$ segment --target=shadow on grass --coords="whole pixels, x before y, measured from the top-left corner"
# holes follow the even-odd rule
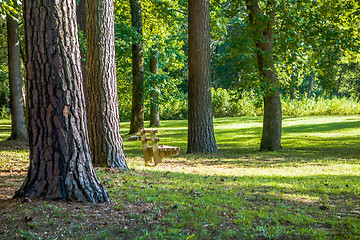
[[[360,127],[360,121],[352,121],[348,122],[340,122],[330,123],[310,124],[302,124],[295,126],[284,126],[282,129],[284,134],[289,133],[320,133],[331,132],[341,130],[351,129]]]
[[[176,172],[176,167],[185,168],[184,172],[194,168],[188,168],[189,161],[176,162],[167,160],[162,164],[155,167],[131,170],[123,172],[108,172],[103,168],[97,168],[97,174],[108,191],[116,207],[114,211],[122,213],[126,210],[131,210],[120,216],[116,215],[116,220],[109,221],[105,216],[100,222],[111,223],[104,225],[103,229],[94,230],[93,235],[101,231],[108,231],[108,239],[114,239],[123,236],[129,236],[133,238],[147,234],[147,239],[183,239],[193,234],[199,239],[242,239],[239,234],[244,234],[244,239],[320,239],[337,238],[348,239],[358,236],[357,228],[359,220],[354,212],[360,201],[359,195],[360,189],[360,176],[356,173],[352,174],[327,172],[327,168],[318,172],[306,172],[290,174],[285,168],[283,174],[279,172],[273,172],[271,168],[264,170],[260,168],[255,172],[248,172],[251,168],[224,174],[211,175],[206,172],[207,165],[197,161],[193,161],[196,165],[196,170],[201,173]],[[11,176],[0,175],[0,184],[13,191],[19,186],[23,177],[16,173]],[[71,214],[67,215],[67,221],[76,223],[86,223],[85,219],[93,218],[99,223],[97,215],[91,216],[87,209],[82,212],[83,217]],[[96,205],[98,215],[114,217],[107,206],[103,211],[101,206]],[[39,225],[39,229],[32,227],[31,232],[48,231],[49,226],[46,222]],[[52,216],[54,211],[44,209],[48,203],[41,208],[45,215]],[[131,226],[128,231],[112,231],[124,226]],[[77,230],[80,236],[82,232],[90,233],[86,226]],[[70,205],[62,209],[64,215],[72,209]],[[68,232],[73,229],[63,222],[62,226]],[[212,163],[216,166],[222,167],[222,161]],[[0,206],[9,203],[0,201]],[[158,234],[169,234],[168,238]],[[16,228],[15,221],[13,225],[9,225]]]
[[[248,127],[242,123],[260,123],[262,118],[256,117],[242,117],[240,118],[223,118],[214,120],[215,124],[220,125],[230,125],[234,124],[234,128],[215,129],[215,133],[219,151],[217,154],[186,154],[187,146],[187,121],[183,120],[173,121],[163,121],[161,126],[157,135],[160,139],[159,145],[177,146],[181,148],[179,158],[192,159],[211,159],[208,161],[222,161],[226,164],[241,165],[258,167],[259,166],[280,166],[286,164],[295,164],[298,162],[312,162],[315,164],[320,162],[323,164],[332,160],[345,159],[359,159],[360,153],[360,135],[343,134],[342,133],[349,129],[355,129],[360,127],[360,122],[357,117],[352,118],[348,117],[343,121],[318,124],[303,124],[311,121],[311,118],[287,118],[286,121],[299,121],[298,125],[283,127],[282,147],[285,149],[277,152],[258,152],[259,147],[262,127],[257,125]],[[134,142],[124,142],[125,153],[127,157],[137,157],[141,158],[143,155],[140,141]],[[0,151],[24,151],[28,150],[28,145],[14,141],[0,141]],[[10,135],[10,128],[2,126],[0,128],[6,130]],[[339,133],[340,131],[341,136],[326,133]],[[126,127],[129,123],[122,123]],[[321,133],[314,135],[311,133]]]
[[[283,176],[280,174],[269,177],[268,172],[259,173],[255,175],[251,174],[243,176],[240,176],[236,173],[228,175],[211,175],[192,173],[183,173],[149,168],[149,170],[133,170],[117,173],[110,174],[113,178],[108,178],[108,174],[102,175],[102,179],[110,179],[114,182],[107,187],[114,188],[121,186],[122,189],[126,189],[126,185],[130,185],[133,192],[135,191],[142,196],[148,196],[143,190],[147,188],[153,189],[172,194],[174,189],[179,189],[180,195],[187,194],[189,198],[192,193],[186,192],[192,190],[201,192],[203,194],[212,192],[219,195],[219,191],[225,195],[240,195],[244,196],[265,194],[270,198],[282,198],[288,201],[288,197],[281,197],[282,194],[303,195],[312,198],[314,202],[321,202],[322,197],[337,200],[351,199],[356,200],[360,200],[359,192],[360,190],[360,176],[356,174],[335,174],[332,172],[327,175],[325,168],[319,173],[303,173],[305,176]],[[116,185],[116,178],[122,179],[121,185]],[[166,200],[166,196],[157,195],[158,199]],[[275,195],[268,195],[270,191]],[[173,162],[167,162],[167,164],[173,164]],[[127,177],[132,181],[126,181]]]
[[[3,140],[5,141],[0,141],[0,151],[27,151],[29,150],[29,146],[28,143],[16,141],[10,140]]]
[[[150,169],[152,170],[134,170],[123,173],[110,175],[102,175],[102,179],[111,179],[108,189],[113,200],[117,202],[127,201],[142,204],[152,203],[162,209],[163,218],[170,222],[170,226],[179,226],[183,229],[191,229],[191,233],[198,231],[206,224],[210,224],[213,231],[210,236],[221,236],[227,228],[232,229],[236,232],[242,231],[250,235],[259,233],[258,228],[262,227],[265,232],[270,232],[272,228],[276,226],[285,228],[274,234],[289,234],[295,231],[298,235],[301,229],[308,231],[327,228],[323,235],[332,236],[347,234],[356,234],[356,226],[360,223],[359,220],[351,222],[344,220],[347,216],[354,221],[357,217],[352,212],[359,202],[360,176],[341,174],[336,175],[323,173],[311,174],[304,173],[304,176],[268,176],[268,173],[244,176],[232,175],[221,175],[213,176],[197,174],[190,174]],[[202,233],[197,233],[198,238]]]
[[[307,126],[292,131],[300,134],[296,135],[284,133],[282,140],[282,145],[284,149],[276,152],[262,152],[258,151],[261,137],[260,132],[262,128],[252,128],[228,130],[229,129],[216,132],[217,142],[219,153],[215,154],[186,154],[187,144],[185,131],[171,131],[167,132],[159,129],[160,144],[181,147],[179,158],[200,159],[220,160],[219,165],[223,160],[224,164],[229,164],[251,166],[255,167],[264,166],[280,166],[286,164],[296,164],[299,162],[307,162],[315,164],[329,164],[340,159],[359,159],[360,153],[360,136],[354,136],[332,137],[328,135],[320,136],[304,136],[299,133],[307,133],[311,129],[317,129],[318,123],[313,126]],[[141,142],[125,143],[125,154],[129,156],[138,157],[142,157]],[[359,122],[346,124],[337,123],[331,124],[325,124],[325,127],[321,128],[324,132],[341,130],[354,128]]]
[[[8,199],[13,197],[15,193],[16,190],[18,190],[26,175],[26,171],[8,171],[0,170],[0,187],[1,185],[0,192],[0,199]]]

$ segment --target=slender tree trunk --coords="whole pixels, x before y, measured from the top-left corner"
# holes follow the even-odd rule
[[[158,75],[158,54],[155,50],[151,50],[150,63],[150,71],[152,75],[153,73],[152,84],[152,88],[153,88],[150,94],[150,127],[160,127],[160,122],[159,103],[159,98],[158,100],[159,95],[159,91],[157,88],[157,81],[153,78]]]
[[[312,70],[311,69],[310,76],[309,85],[308,89],[308,93],[307,97],[310,98],[312,97],[313,88],[314,84],[314,74]]]
[[[8,63],[9,75],[10,97],[11,120],[12,126],[11,131],[11,135],[9,139],[14,140],[28,142],[28,135],[25,121],[25,117],[24,102],[22,85],[21,70],[20,38],[19,37],[19,27],[17,22],[12,16],[8,15],[6,16],[7,22],[8,50]]]
[[[88,64],[87,84],[88,96],[88,119],[90,142],[94,164],[101,166],[107,165],[112,168],[128,169],[123,150],[123,144],[120,132],[120,123],[118,106],[117,87],[116,73],[115,54],[114,15],[114,9],[113,0],[86,0],[87,18],[87,38],[88,44],[87,48]]]
[[[299,79],[298,71],[296,68],[293,73],[291,75],[291,87],[290,98],[291,100],[295,100],[297,98],[297,94],[296,93],[297,89],[296,85],[297,87],[298,77]]]
[[[291,89],[290,98],[291,100],[295,100],[297,98],[296,93],[296,88],[294,85]]]
[[[267,7],[266,5],[267,12],[261,14],[261,12],[258,0],[246,0],[247,9],[249,10],[249,14],[250,24],[255,28],[254,37],[256,42],[257,52],[257,63],[261,82],[265,83],[267,93],[264,97],[264,110],[263,129],[260,150],[267,150],[272,151],[281,149],[281,136],[282,114],[278,82],[275,73],[275,69],[273,59],[273,43],[274,33],[273,33],[275,13],[275,1],[271,0],[267,1]],[[265,13],[269,18],[264,17]]]
[[[339,77],[337,83],[337,84],[335,92],[335,96],[340,97],[339,92],[342,80],[342,76],[345,71],[347,67],[346,64],[343,64],[343,65],[340,71]]]
[[[211,79],[210,56],[210,29],[209,0],[189,0],[188,31],[189,41],[189,63],[188,102],[188,146],[187,153],[208,153],[217,152],[217,148],[214,133],[212,114],[211,97]]]
[[[85,111],[85,103],[80,58],[75,9],[76,5],[74,0],[53,1],[49,0],[24,0],[23,4],[25,24],[25,38],[27,58],[27,77],[29,100],[29,128],[30,164],[27,177],[21,187],[16,193],[14,197],[27,197],[31,198],[44,197],[48,199],[65,199],[86,202],[109,202],[109,196],[98,180],[92,165]]]
[[[141,4],[140,0],[130,0],[131,14],[132,26],[136,29],[137,35],[133,40],[132,47],[132,73],[133,77],[132,92],[132,106],[130,126],[130,134],[138,133],[140,130],[144,128],[144,96],[144,59],[143,55],[142,32],[142,25]]]
[[[78,27],[81,32],[82,36],[82,38],[85,42],[82,43],[86,45],[86,7],[85,0],[77,0],[78,4],[76,9],[77,15],[77,17]],[[87,86],[86,84],[87,80],[87,65],[86,61],[87,55],[86,57],[86,52],[83,46],[80,45],[81,63],[84,86],[85,92],[84,90],[85,96],[86,101],[87,99],[87,90],[86,92]]]

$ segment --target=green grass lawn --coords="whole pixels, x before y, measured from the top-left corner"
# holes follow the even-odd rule
[[[66,203],[60,205],[56,202],[42,202],[14,204],[16,211],[10,212],[2,211],[2,222],[4,226],[0,238],[11,238],[15,237],[29,239],[59,238],[100,239],[277,239],[360,239],[360,116],[323,116],[319,117],[285,118],[283,124],[282,150],[277,152],[259,152],[262,122],[261,117],[224,118],[214,119],[215,132],[219,153],[213,154],[186,154],[187,134],[187,121],[163,121],[158,134],[161,144],[181,147],[180,156],[165,159],[164,163],[154,166],[145,166],[142,157],[141,142],[124,141],[124,148],[130,170],[125,172],[107,170],[101,167],[95,170],[112,198],[111,206],[96,205],[94,209],[100,209],[102,216],[97,216],[88,205],[73,205]],[[4,172],[11,170],[26,170],[28,150],[22,145],[14,142],[4,141],[10,134],[10,122],[0,120],[0,170]],[[3,188],[14,189],[20,185],[24,174],[3,175],[0,183]],[[33,220],[24,224],[24,214],[40,216]],[[121,123],[122,135],[128,134],[129,123]],[[90,222],[88,218],[92,218],[98,223]],[[2,198],[10,197],[3,193]],[[68,215],[71,209],[74,215]]]

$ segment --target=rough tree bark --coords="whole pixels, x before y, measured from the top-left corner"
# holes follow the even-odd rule
[[[109,202],[108,194],[97,179],[92,165],[85,114],[85,104],[81,70],[76,18],[76,5],[75,0],[54,1],[50,0],[24,0],[23,4],[25,24],[25,36],[27,60],[26,64],[29,101],[29,130],[30,164],[27,176],[23,184],[13,197],[27,197],[32,198],[43,197],[47,199],[65,199],[86,202]]]
[[[150,127],[160,127],[160,120],[159,105],[158,100],[159,95],[157,87],[157,83],[158,82],[153,79],[152,83],[152,87],[153,89],[150,93]],[[150,71],[155,77],[158,73],[158,54],[155,50],[151,50],[150,57]]]
[[[6,16],[7,22],[8,51],[8,67],[9,75],[10,97],[11,121],[12,126],[11,129],[11,135],[9,140],[14,140],[28,142],[28,135],[26,127],[25,118],[24,102],[22,85],[21,70],[20,38],[19,37],[19,27],[17,22],[12,16],[8,15]]]
[[[189,60],[188,64],[189,68],[188,97],[188,144],[187,153],[208,153],[217,152],[217,148],[214,133],[212,114],[211,97],[211,80],[210,57],[210,29],[209,0],[189,0],[188,12],[188,30]]]
[[[94,164],[101,166],[107,165],[112,168],[128,169],[123,150],[123,144],[120,132],[120,123],[118,105],[115,54],[114,15],[114,9],[113,0],[86,0],[87,18],[87,57],[88,71],[87,75],[88,107],[88,119],[90,142]]]
[[[130,123],[130,134],[138,133],[142,129],[144,128],[144,106],[143,102],[144,86],[144,59],[143,55],[142,32],[142,25],[141,4],[140,0],[130,0],[131,14],[131,20],[133,28],[136,29],[137,35],[133,40],[132,47],[132,73],[133,77],[132,92],[132,107]]]
[[[249,17],[250,23],[254,30],[254,38],[256,42],[257,52],[257,63],[261,82],[267,87],[263,89],[266,93],[264,97],[264,112],[262,138],[260,146],[260,150],[266,150],[273,151],[281,149],[281,137],[282,115],[278,81],[275,74],[275,69],[273,59],[273,47],[274,31],[273,33],[275,14],[275,9],[276,1],[272,0],[267,1],[266,12],[264,13],[261,12],[258,0],[246,0],[246,5],[249,12]]]

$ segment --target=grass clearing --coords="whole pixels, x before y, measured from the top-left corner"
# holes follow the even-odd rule
[[[28,239],[66,238],[83,239],[277,239],[360,239],[360,116],[317,116],[315,117],[285,118],[283,122],[283,134],[282,143],[284,150],[276,152],[258,152],[261,133],[262,119],[258,117],[224,118],[214,119],[215,132],[219,153],[213,154],[186,154],[187,134],[186,121],[163,121],[158,133],[161,143],[181,147],[181,154],[177,157],[169,158],[157,166],[145,166],[142,157],[141,143],[124,141],[124,148],[130,170],[125,172],[109,171],[103,168],[96,168],[97,174],[113,199],[111,205],[58,202],[34,201],[25,203],[9,199],[24,177],[28,162],[27,157],[28,151],[26,146],[15,142],[3,141],[10,135],[10,123],[5,121],[0,122],[0,199],[0,211],[1,217],[0,238],[5,239],[19,238]],[[130,123],[121,123],[122,134],[126,134]]]

